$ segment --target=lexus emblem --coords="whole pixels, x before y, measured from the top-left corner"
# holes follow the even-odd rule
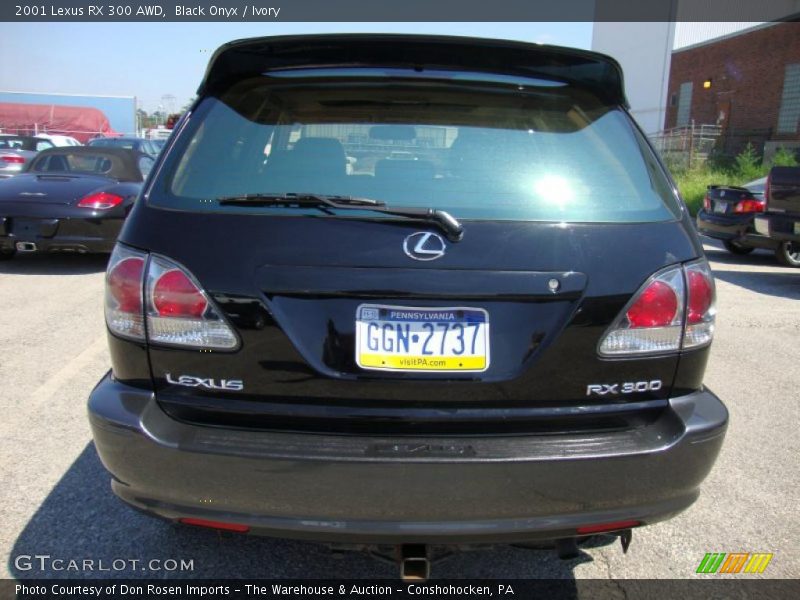
[[[434,260],[444,256],[446,249],[446,245],[444,239],[440,236],[434,233],[426,232],[417,232],[406,237],[403,244],[403,248],[406,255],[415,260],[424,261]]]

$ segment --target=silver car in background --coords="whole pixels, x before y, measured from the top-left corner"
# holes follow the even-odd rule
[[[38,133],[37,137],[49,140],[57,147],[78,146],[82,146],[81,142],[73,137],[65,135],[55,134]]]
[[[11,134],[0,134],[0,178],[9,178],[22,172],[27,163],[31,160],[42,150],[54,147],[53,141],[43,138]]]

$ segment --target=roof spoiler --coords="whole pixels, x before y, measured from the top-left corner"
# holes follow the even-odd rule
[[[232,41],[218,48],[212,57],[197,95],[209,94],[245,77],[254,76],[276,69],[299,68],[374,67],[446,70],[460,69],[524,77],[557,79],[590,91],[609,104],[627,106],[621,67],[614,59],[598,53],[575,49],[503,40],[461,37],[393,34],[327,34],[265,37]]]

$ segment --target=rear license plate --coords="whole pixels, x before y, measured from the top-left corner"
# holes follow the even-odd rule
[[[793,226],[793,230],[795,235],[800,235],[800,221],[796,221]]]
[[[478,308],[458,307],[413,307],[363,304],[358,307],[356,315],[356,361],[359,367],[372,370],[401,371],[469,372],[485,371],[489,365],[489,321],[487,311]]]
[[[26,239],[26,238],[35,239],[39,233],[39,221],[22,219],[13,219],[12,224],[14,234],[19,238]]]
[[[767,219],[759,217],[754,218],[754,225],[756,232],[760,234],[765,236],[769,236],[769,223]]]
[[[727,203],[718,201],[714,201],[714,212],[719,213],[725,213],[726,211]]]

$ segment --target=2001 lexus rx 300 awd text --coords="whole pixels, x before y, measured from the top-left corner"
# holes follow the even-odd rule
[[[692,504],[721,447],[727,424],[726,407],[702,384],[716,317],[713,279],[687,212],[662,164],[626,111],[620,67],[605,55],[505,41],[422,36],[340,35],[265,38],[228,43],[213,56],[196,100],[159,158],[119,237],[107,273],[106,312],[113,369],[92,392],[89,407],[96,446],[118,496],[139,509],[170,520],[267,535],[361,544],[449,544],[578,538],[598,531],[622,532],[674,516]]]

